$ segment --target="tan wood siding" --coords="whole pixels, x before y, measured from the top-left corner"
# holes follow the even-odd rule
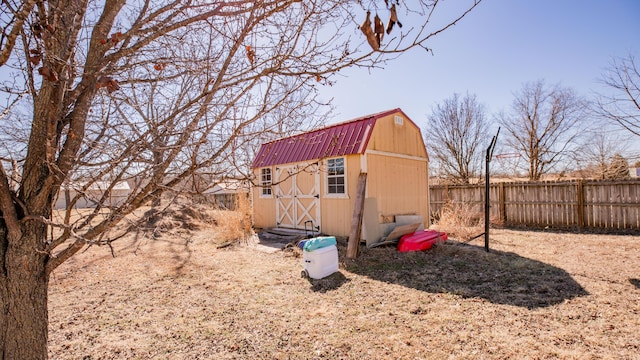
[[[394,156],[367,154],[368,180],[367,197],[376,197],[381,222],[389,222],[396,215],[421,215],[428,227],[429,216],[428,203],[428,181],[427,172],[428,162]]]
[[[275,199],[273,196],[267,197],[262,196],[262,187],[258,186],[253,186],[253,200],[252,204],[253,210],[253,216],[254,226],[259,228],[276,227],[276,212]],[[254,169],[254,176],[259,181],[261,173],[261,168]]]
[[[348,236],[350,231],[352,212],[353,214],[353,205],[357,184],[357,179],[361,168],[360,155],[351,155],[345,157],[347,180],[347,197],[329,197],[326,195],[327,183],[326,171],[321,171],[321,184],[322,188],[321,205],[321,212],[322,224],[321,231],[324,233],[339,236]],[[326,163],[322,165],[326,170]]]
[[[403,154],[411,156],[426,157],[427,155],[423,140],[420,132],[416,125],[400,113],[395,113],[382,118],[378,120],[374,128],[371,138],[367,147],[368,150],[373,150]],[[399,125],[395,123],[394,116],[400,116],[403,120],[403,124]]]

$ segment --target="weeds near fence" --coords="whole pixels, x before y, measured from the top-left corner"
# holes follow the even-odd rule
[[[472,205],[461,203],[447,203],[442,209],[438,220],[436,224],[437,228],[441,231],[445,231],[449,237],[458,239],[465,240],[477,235],[483,231],[483,214],[473,209]]]

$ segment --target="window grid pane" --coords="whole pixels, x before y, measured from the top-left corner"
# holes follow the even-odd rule
[[[268,169],[262,169],[261,178],[262,191],[262,195],[270,195],[272,194],[272,190],[270,185],[272,184],[272,180],[271,169],[266,168]]]
[[[344,158],[339,158],[337,159],[331,159],[327,160],[327,182],[328,190],[327,190],[329,194],[345,194],[345,180],[344,176],[345,171],[344,166]]]

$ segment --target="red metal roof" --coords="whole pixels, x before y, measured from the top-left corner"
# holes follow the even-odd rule
[[[263,144],[255,157],[252,168],[257,168],[290,163],[354,154],[363,154],[371,135],[376,122],[380,118],[402,110],[394,109],[383,112],[361,117],[319,129],[270,142]]]

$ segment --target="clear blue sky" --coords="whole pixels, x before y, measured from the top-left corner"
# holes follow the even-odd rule
[[[363,69],[350,69],[338,78],[335,86],[323,88],[321,94],[324,101],[332,97],[337,114],[330,122],[342,121],[380,111],[399,107],[420,126],[424,127],[427,116],[435,105],[457,93],[473,93],[486,107],[489,115],[508,109],[513,99],[513,92],[519,90],[525,82],[543,79],[549,84],[559,83],[572,88],[580,95],[591,96],[593,92],[606,90],[598,81],[613,57],[622,57],[631,53],[640,59],[640,0],[485,0],[459,24],[442,33],[427,44],[433,51],[433,55],[417,49],[370,73]],[[436,18],[440,21],[450,16],[451,12],[463,0],[441,1],[444,9]]]

